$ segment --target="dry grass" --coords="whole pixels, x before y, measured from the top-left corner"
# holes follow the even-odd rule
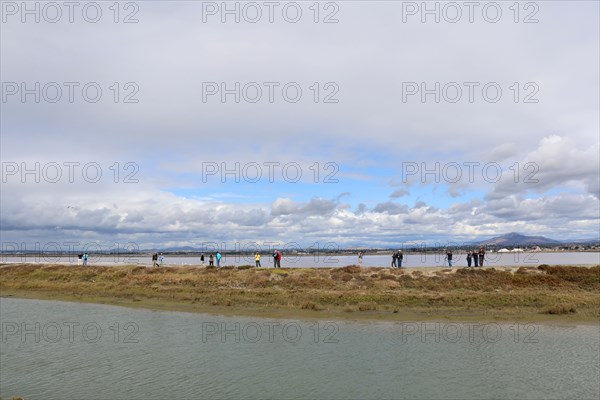
[[[318,311],[329,310],[350,313],[366,311],[395,312],[403,310],[432,313],[491,311],[515,315],[520,314],[571,315],[600,317],[600,265],[591,268],[560,266],[520,267],[512,272],[490,268],[482,269],[460,269],[448,274],[418,270],[395,270],[384,268],[361,268],[354,266],[339,268],[272,269],[238,268],[194,268],[186,267],[148,268],[136,266],[110,267],[93,267],[21,264],[17,265],[5,265],[0,268],[0,290],[52,294],[78,298],[82,296],[110,299],[125,299],[142,302],[147,300],[239,308],[306,310]]]

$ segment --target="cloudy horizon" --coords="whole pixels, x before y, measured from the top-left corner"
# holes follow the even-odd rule
[[[481,2],[472,10],[453,2],[429,2],[431,13],[420,10],[422,2],[354,1],[318,2],[279,2],[272,10],[262,2],[227,2],[230,11],[221,10],[223,2],[159,1],[121,2],[117,13],[110,2],[78,2],[69,22],[69,10],[43,2],[27,2],[34,11],[24,12],[21,2],[2,2],[1,36],[2,109],[0,115],[2,172],[0,218],[3,249],[12,243],[115,243],[135,243],[141,248],[198,246],[203,243],[297,243],[303,246],[334,243],[340,247],[393,247],[404,243],[467,242],[514,232],[563,240],[600,238],[600,56],[599,3],[583,1],[521,2],[516,10],[512,2]]]

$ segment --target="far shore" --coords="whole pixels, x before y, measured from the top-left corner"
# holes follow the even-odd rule
[[[339,268],[264,268],[234,267],[212,268],[190,266],[151,268],[140,266],[78,266],[58,264],[0,264],[0,297],[7,297],[73,301],[162,310],[271,318],[407,321],[500,322],[581,323],[598,323],[600,316],[600,266],[498,266],[473,269],[461,268],[414,267],[400,269],[348,266]]]

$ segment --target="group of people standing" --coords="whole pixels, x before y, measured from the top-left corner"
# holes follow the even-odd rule
[[[158,267],[163,265],[164,261],[164,257],[162,253],[154,253],[152,256],[153,267]]]
[[[482,267],[484,262],[485,254],[485,250],[483,246],[481,246],[478,251],[473,249],[473,251],[469,250],[466,257],[467,263],[467,267],[471,267],[473,262],[474,267]],[[453,254],[451,250],[446,250],[446,261],[448,262],[449,268],[452,268],[452,264]]]
[[[214,265],[215,259],[217,263],[217,267],[220,267],[221,259],[222,259],[222,255],[219,250],[215,253],[211,253],[208,258],[209,264],[209,266],[214,266]],[[201,265],[204,266],[205,262],[205,257],[204,253],[201,253],[200,257]]]
[[[485,252],[485,250],[483,246],[481,246],[478,251],[474,250],[475,251],[469,251],[467,254],[467,261],[468,267],[471,267],[472,262],[474,263],[474,267],[482,267],[484,262]]]
[[[208,266],[214,266],[214,262],[216,259],[217,267],[221,267],[221,263],[222,255],[219,250],[215,253],[211,253],[208,258],[209,263]],[[279,250],[274,250],[273,257],[274,264],[274,268],[281,268],[281,263],[282,255]],[[254,256],[256,268],[261,268],[261,254],[257,251]],[[205,264],[205,256],[202,252],[200,256],[201,265],[204,266]]]
[[[482,245],[478,250],[469,250],[466,257],[467,263],[467,267],[482,267],[484,262],[485,254],[485,250]],[[392,256],[391,268],[402,268],[404,257],[402,250],[397,250]],[[209,266],[214,266],[216,260],[216,267],[221,267],[222,254],[218,251],[215,253],[210,253],[208,257]],[[164,261],[164,257],[162,253],[154,253],[152,256],[153,267],[158,267],[163,265]],[[280,251],[275,249],[272,255],[274,268],[281,268],[281,263],[282,255]],[[448,264],[449,268],[452,268],[453,254],[449,248],[446,252],[445,260]],[[79,260],[78,265],[87,265],[88,253],[78,255]],[[261,255],[258,251],[254,254],[255,264],[255,268],[261,268]],[[363,258],[365,254],[363,250],[358,253],[358,265],[362,267]],[[201,252],[200,259],[201,265],[205,266],[205,254]]]
[[[401,250],[398,250],[392,254],[392,258],[391,267],[394,268],[401,268],[404,256]]]
[[[87,252],[83,252],[85,253],[79,253],[78,256],[78,265],[80,265],[87,266],[88,262],[89,256]]]

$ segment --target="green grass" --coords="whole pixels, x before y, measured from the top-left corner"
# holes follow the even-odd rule
[[[70,299],[86,298],[115,303],[125,301],[176,308],[181,304],[196,310],[217,306],[239,311],[298,310],[315,313],[337,312],[356,315],[367,312],[391,313],[406,312],[431,315],[494,315],[504,319],[528,315],[541,315],[566,318],[592,319],[600,317],[600,266],[588,267],[555,266],[525,267],[502,270],[490,268],[478,270],[395,270],[384,268],[361,268],[354,266],[338,268],[272,269],[257,269],[246,266],[239,268],[208,268],[174,267],[150,268],[135,266],[103,267],[19,264],[1,266],[0,271],[0,295],[10,294],[34,296],[57,296]]]

